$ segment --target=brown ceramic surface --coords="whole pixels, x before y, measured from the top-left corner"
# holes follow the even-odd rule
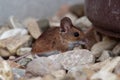
[[[97,30],[102,33],[107,35],[112,36],[119,38],[120,38],[120,0],[85,0],[85,9],[87,17],[88,17],[95,27],[96,29]]]

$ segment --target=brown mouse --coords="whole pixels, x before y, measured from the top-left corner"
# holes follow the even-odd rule
[[[77,46],[81,44],[85,44],[84,43],[82,40],[84,39],[84,33],[78,28],[73,25],[71,19],[67,17],[65,17],[61,20],[60,25],[60,27],[54,27],[50,28],[41,34],[41,35],[33,44],[31,53],[34,55],[43,56],[48,56],[52,54],[56,54],[56,52],[64,52],[70,50],[71,50],[76,46]],[[28,54],[26,54],[14,60],[15,61],[16,61],[30,54],[29,52]]]
[[[48,29],[47,31],[43,32],[43,33],[35,42],[32,47],[32,53],[35,54],[39,55],[44,54],[48,54],[45,52],[49,52],[48,53],[52,51],[57,51],[64,52],[70,50],[72,50],[75,46],[85,43],[82,41],[84,38],[84,33],[79,29],[73,25],[71,19],[67,17],[64,17],[61,21],[60,23],[60,27],[53,27]]]

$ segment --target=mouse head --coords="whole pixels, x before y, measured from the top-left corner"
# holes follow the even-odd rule
[[[65,17],[61,20],[60,27],[60,33],[63,39],[64,39],[70,42],[79,41],[83,39],[84,37],[84,36],[83,32],[79,29],[77,27],[73,26],[71,19],[67,17]]]

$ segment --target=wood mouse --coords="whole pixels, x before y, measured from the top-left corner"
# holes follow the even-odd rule
[[[42,34],[35,42],[32,47],[32,54],[43,55],[48,55],[54,53],[54,51],[58,51],[63,52],[70,50],[71,50],[76,46],[81,45],[79,44],[84,44],[84,42],[82,41],[84,38],[84,33],[79,29],[73,25],[71,19],[67,17],[63,17],[65,18],[61,19],[60,23],[60,27],[54,27],[50,28],[46,31],[42,33]]]
[[[84,33],[78,28],[73,25],[71,19],[67,17],[63,17],[65,18],[61,19],[60,23],[60,27],[52,27],[48,29],[40,35],[40,36],[35,42],[34,44],[33,42],[32,51],[30,52],[34,55],[43,56],[47,56],[61,52],[65,52],[66,51],[71,50],[76,46],[80,45],[81,44],[85,44],[84,40],[83,42],[84,38]],[[27,54],[26,54],[14,60],[15,61],[16,61],[24,57],[25,57],[31,53],[29,53]]]

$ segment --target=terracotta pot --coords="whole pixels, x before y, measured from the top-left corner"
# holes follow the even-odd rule
[[[120,38],[120,0],[85,0],[85,10],[86,14],[89,19],[93,24],[94,28],[98,31],[106,35],[118,38]]]

